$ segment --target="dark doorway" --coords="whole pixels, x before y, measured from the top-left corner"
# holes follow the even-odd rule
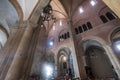
[[[89,77],[95,79],[105,79],[106,80],[114,78],[114,74],[111,62],[109,60],[104,50],[100,47],[95,46],[91,46],[87,48],[85,53],[86,59],[86,64],[87,64],[86,68],[86,72]]]

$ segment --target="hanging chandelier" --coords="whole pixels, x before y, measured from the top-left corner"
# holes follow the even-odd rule
[[[56,18],[53,16],[53,12],[52,8],[50,4],[47,5],[47,6],[43,8],[41,13],[42,23],[44,23],[46,21],[53,21],[55,23],[56,22]]]

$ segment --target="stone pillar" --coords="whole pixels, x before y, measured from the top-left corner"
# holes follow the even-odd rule
[[[13,58],[17,49],[19,44],[21,40],[21,36],[22,37],[24,33],[24,29],[22,29],[14,28],[10,34],[9,38],[8,38],[7,42],[2,50],[0,54],[0,80],[4,80],[4,79],[11,64],[13,60]]]
[[[42,27],[37,35],[38,35],[38,38],[35,51],[34,52],[34,56],[31,69],[30,76],[31,76],[35,75],[40,77],[41,78],[44,76],[40,74],[43,72],[42,69],[43,64],[46,60],[46,45],[47,35],[45,27]],[[44,80],[44,79],[43,78],[43,80]]]
[[[18,47],[14,57],[11,65],[4,80],[20,80],[20,79],[22,75],[21,73],[22,73],[23,66],[28,54],[27,53],[28,48],[29,46],[33,31],[32,27],[30,27],[27,23],[26,27],[27,26],[25,29],[25,31],[21,39],[21,41]]]
[[[111,11],[112,10],[116,13],[119,18],[120,18],[120,7],[119,9],[120,5],[120,0],[103,0],[103,1],[110,9],[111,7]]]
[[[75,65],[79,67],[75,67],[79,69],[78,70],[77,74],[79,74],[79,76],[81,79],[82,80],[87,80],[87,77],[86,72],[84,67],[84,63],[82,53],[80,53],[80,48],[79,50],[78,45],[75,35],[75,33],[72,20],[69,20],[68,22],[71,36],[71,40],[73,43],[73,50],[75,54],[74,58],[76,58],[76,60],[74,60],[74,63],[77,64]],[[76,68],[74,68],[74,69],[75,69]],[[78,69],[76,69],[76,70],[77,70]],[[78,75],[77,76],[78,78]]]
[[[29,80],[29,79],[31,75],[30,72],[31,74],[31,69],[33,62],[36,48],[38,44],[39,34],[41,29],[42,28],[38,27],[36,29],[35,27],[33,34],[29,48],[28,52],[29,56],[28,54],[27,59],[25,62],[22,76],[22,80]]]

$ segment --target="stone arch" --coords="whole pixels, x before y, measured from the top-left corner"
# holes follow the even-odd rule
[[[104,15],[104,11],[105,13],[107,9],[108,10],[107,6],[104,6],[103,9],[102,7],[98,13],[98,16],[103,15]]]
[[[9,35],[8,31],[4,28],[5,27],[0,24],[0,30],[2,30],[6,35],[8,39]]]
[[[65,29],[63,29],[59,32],[58,36],[59,36],[65,32],[69,31],[68,30],[66,27]]]
[[[120,43],[120,27],[118,27],[114,29],[110,32],[109,37],[111,44],[112,48],[114,52],[117,56],[119,59],[120,61],[120,53],[119,55],[120,51],[120,47],[119,49]]]
[[[5,43],[6,43],[9,36],[9,35],[6,29],[1,25],[0,26],[0,44],[1,48],[4,47]]]
[[[118,26],[118,27],[113,29],[110,33],[109,37],[111,42],[113,42],[113,39],[120,37],[120,26]]]
[[[104,47],[105,44],[106,46],[106,42],[101,38],[96,36],[88,36],[90,37],[86,36],[88,37],[84,37],[79,44],[79,46],[82,46],[82,43],[88,40],[94,40],[98,42]]]
[[[22,9],[17,0],[9,0],[9,2],[13,5],[17,12],[19,17],[19,20],[22,21],[24,16],[23,17],[23,13]]]
[[[80,48],[82,48],[82,52],[84,52],[83,54],[84,55],[85,51],[83,50],[87,50],[83,47],[82,46],[85,41],[93,40],[91,41],[97,41],[95,42],[100,43],[96,45],[94,42],[95,47],[96,46],[103,49],[105,52],[104,54],[108,57],[109,60],[112,65],[112,67],[114,71],[113,75],[114,74],[115,77],[116,73],[119,78],[119,73],[120,73],[118,69],[119,69],[119,62],[115,55],[114,54],[114,53],[110,46],[106,44],[108,43],[106,42],[102,39],[98,37],[94,36],[89,36],[91,37],[86,37],[83,39],[82,40],[80,44]],[[85,63],[85,55],[84,57],[83,55],[83,57]],[[91,44],[91,43],[87,46],[89,47]],[[86,66],[86,62],[84,65]]]
[[[73,57],[69,48],[65,47],[63,48],[62,48],[58,51],[57,60],[58,74],[58,76],[62,76],[66,74],[69,74],[68,70],[71,69],[72,75],[74,75],[74,73],[73,64],[71,60],[73,60],[71,58]],[[63,64],[63,65],[62,66],[62,64]]]

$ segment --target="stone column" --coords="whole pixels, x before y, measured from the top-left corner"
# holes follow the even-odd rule
[[[75,67],[79,69],[78,70],[77,74],[79,74],[79,76],[81,79],[82,80],[87,80],[87,76],[85,71],[83,57],[81,52],[80,54],[80,48],[79,50],[78,45],[75,35],[75,33],[72,20],[70,19],[68,22],[71,36],[71,40],[73,43],[73,50],[75,54],[74,58],[76,58],[76,60],[74,60],[74,63],[77,64],[75,65],[79,67]],[[75,69],[76,68],[74,68],[74,69]],[[78,69],[76,69],[76,70],[77,70]],[[77,76],[78,78],[78,75]]]
[[[31,27],[27,24],[26,26],[27,26],[25,29],[25,31],[21,39],[21,41],[18,47],[14,57],[11,65],[9,69],[5,78],[5,80],[20,80],[20,79],[22,75],[21,73],[22,73],[23,66],[28,54],[27,53],[28,48],[29,46],[33,31],[33,28]]]
[[[119,18],[120,18],[120,7],[119,9],[120,5],[120,0],[103,0],[104,3],[116,13]]]
[[[44,71],[42,71],[42,66],[43,64],[46,60],[46,45],[47,35],[45,27],[42,27],[37,35],[38,35],[38,38],[35,51],[34,52],[34,56],[31,69],[30,76],[36,75],[42,78],[44,76],[40,74]]]
[[[20,29],[14,28],[11,32],[6,44],[5,45],[0,54],[0,80],[4,80],[4,79],[11,64],[13,60],[13,58],[17,49],[19,44],[21,40],[21,36],[22,37],[24,33],[24,29]]]
[[[35,27],[33,34],[29,48],[28,53],[30,55],[28,55],[26,60],[24,66],[22,77],[22,80],[29,80],[29,79],[31,75],[30,72],[31,74],[31,68],[33,64],[34,57],[35,53],[38,43],[39,39],[38,41],[39,37],[39,34],[41,29],[42,28],[38,27],[36,29]]]

